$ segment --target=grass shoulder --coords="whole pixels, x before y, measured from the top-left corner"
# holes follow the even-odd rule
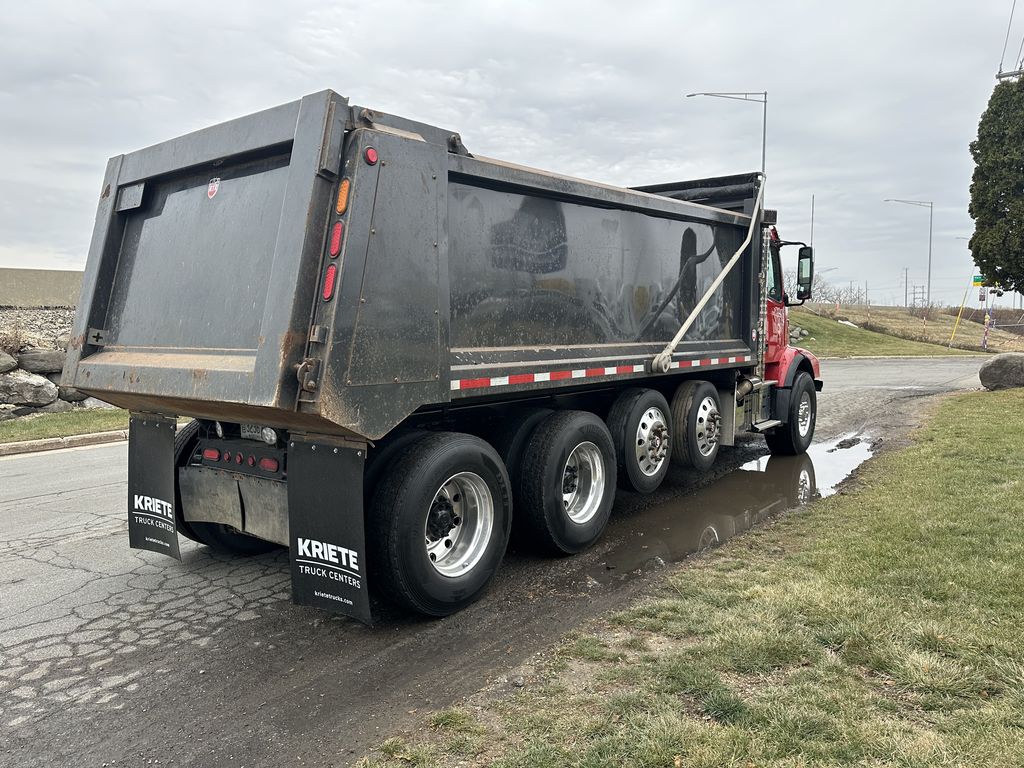
[[[78,409],[64,413],[42,414],[8,420],[0,423],[0,443],[12,442],[118,430],[127,428],[129,415],[127,411],[119,409]]]
[[[924,356],[978,354],[936,344],[913,340],[848,325],[837,320],[817,315],[807,311],[791,310],[790,324],[806,329],[810,335],[796,344],[822,357],[905,356]]]
[[[969,393],[945,400],[932,422],[916,434],[912,447],[884,454],[864,467],[845,492],[813,503],[675,568],[660,593],[569,637],[541,663],[524,668],[527,685],[476,696],[464,707],[434,716],[415,738],[395,739],[363,761],[368,766],[422,765],[573,766],[610,765],[712,766],[883,765],[922,766],[1024,766],[1024,592],[1018,588],[1024,553],[1019,521],[1024,512],[1024,459],[1017,436],[1024,430],[1024,390]]]

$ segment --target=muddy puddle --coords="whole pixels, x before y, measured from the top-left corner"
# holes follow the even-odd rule
[[[813,500],[834,494],[838,485],[873,454],[871,437],[848,434],[829,441],[813,444],[804,456],[765,456],[749,462],[698,491],[646,509],[636,517],[635,526],[624,542],[609,551],[603,563],[590,571],[589,576],[601,584],[629,579],[648,571],[658,570],[695,552],[718,545],[770,517]]]

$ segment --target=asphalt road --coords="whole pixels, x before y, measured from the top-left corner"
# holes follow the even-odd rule
[[[634,578],[593,578],[620,563],[645,560],[644,528],[695,523],[700,494],[718,493],[712,505],[727,504],[752,485],[735,483],[739,468],[766,454],[762,439],[753,438],[723,452],[713,474],[700,477],[676,470],[652,498],[619,493],[610,528],[599,546],[575,558],[544,560],[513,552],[486,597],[466,611],[442,621],[420,621],[388,613],[375,628],[289,603],[288,561],[283,553],[248,559],[219,556],[183,540],[183,562],[128,549],[125,518],[126,448],[125,443],[0,459],[0,766],[106,765],[263,766],[287,764],[344,765],[395,730],[412,725],[423,712],[449,704],[493,681],[588,617],[619,606],[656,582],[657,576],[637,567]],[[977,386],[978,358],[826,361],[816,442],[852,431],[881,441],[900,436],[919,419],[922,397]],[[778,502],[753,499],[749,505],[765,510]]]

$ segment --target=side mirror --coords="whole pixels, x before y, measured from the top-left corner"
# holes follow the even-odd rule
[[[814,262],[813,249],[808,246],[804,246],[799,249],[798,257],[797,276],[797,298],[802,301],[811,298],[814,268]]]

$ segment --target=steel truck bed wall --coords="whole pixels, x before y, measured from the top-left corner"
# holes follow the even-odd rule
[[[377,439],[418,410],[497,395],[573,387],[592,381],[650,376],[648,363],[674,333],[746,235],[759,180],[753,176],[690,183],[692,189],[728,188],[729,210],[639,191],[591,183],[470,155],[452,132],[355,107],[330,90],[109,161],[65,374],[76,388],[134,410],[186,415]],[[676,369],[747,367],[754,365],[760,242],[756,237],[748,253],[725,281],[676,352]],[[340,254],[329,255],[328,234],[339,220],[345,227]],[[340,180],[352,184],[345,213],[334,212]],[[329,263],[339,271],[328,300],[321,294]],[[380,160],[368,163],[366,150],[372,147]]]

